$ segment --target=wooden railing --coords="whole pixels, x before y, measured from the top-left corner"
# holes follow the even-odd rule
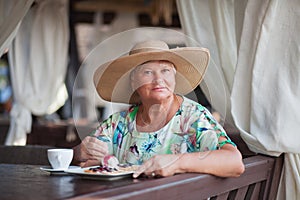
[[[243,199],[252,199],[273,200],[276,196],[283,164],[283,156],[278,157],[274,157],[263,155],[258,155],[250,151],[236,130],[227,130],[229,136],[237,145],[243,156],[243,160],[245,165],[245,171],[239,178],[222,178],[204,174],[197,176],[188,173],[166,178],[158,179],[153,182],[145,182],[142,187],[140,184],[134,184],[126,187],[125,196],[122,196],[126,199],[142,199],[150,196],[155,199],[155,197],[164,198],[175,197],[169,193],[163,192],[167,189],[178,194],[178,200],[181,196],[185,199],[205,199],[210,198],[211,200],[234,199],[238,200]],[[0,163],[41,164],[47,164],[46,155],[47,143],[39,144],[38,141],[49,142],[48,145],[61,147],[63,144],[55,140],[65,138],[67,127],[46,127],[36,126],[33,130],[38,131],[39,135],[30,134],[32,144],[24,147],[14,147],[0,146]],[[90,194],[90,197],[99,197],[103,195],[110,197],[118,196],[122,190],[122,187],[115,190],[103,191]],[[39,138],[48,134],[48,139],[39,140],[34,138],[36,136]],[[170,179],[178,180],[179,176],[182,181],[177,181],[175,185]],[[158,188],[161,184],[164,187]],[[149,184],[146,188],[144,184]],[[182,196],[182,192],[187,196]],[[77,144],[80,138],[76,140]],[[151,189],[155,187],[155,190]]]
[[[222,178],[206,174],[195,174],[191,173],[181,174],[165,178],[160,178],[142,182],[142,184],[132,184],[120,187],[112,188],[108,190],[101,190],[80,196],[77,196],[76,199],[126,199],[130,200],[141,199],[200,199],[221,200],[225,199],[230,200],[260,200],[275,199],[278,185],[274,179],[277,175],[274,176],[274,169],[276,165],[280,164],[276,162],[278,158],[274,158],[265,156],[258,155],[244,159],[246,171],[238,178]]]

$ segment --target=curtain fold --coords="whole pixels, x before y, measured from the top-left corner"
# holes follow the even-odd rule
[[[231,101],[232,99],[232,111],[236,124],[241,131],[242,137],[247,141],[250,149],[256,152],[277,156],[283,152],[300,153],[299,145],[294,139],[298,134],[297,127],[300,121],[300,110],[299,106],[300,90],[300,60],[299,56],[300,52],[300,40],[298,36],[300,29],[300,24],[297,19],[300,17],[300,12],[297,13],[297,7],[299,10],[300,2],[293,0],[289,0],[287,4],[280,1],[266,1],[256,2],[249,1],[246,12],[239,55],[235,77],[235,83],[232,90]]]
[[[230,100],[230,95],[237,58],[237,41],[235,33],[234,9],[234,5],[233,1],[212,1],[208,0],[202,1],[196,1],[192,0],[187,2],[183,1],[177,1],[180,18],[183,29],[186,34],[199,42],[199,45],[207,48],[210,50],[211,60],[205,77],[200,86],[214,109],[216,109],[228,122],[233,123],[231,112]],[[186,44],[190,46],[192,44]]]
[[[3,54],[10,44],[15,36],[19,27],[20,23],[30,8],[30,7],[34,1],[35,0],[21,0],[23,1],[15,0],[9,0],[11,1],[4,0],[0,0],[0,56],[3,55]]]
[[[19,30],[8,52],[14,96],[13,112],[10,113],[11,117],[11,123],[5,145],[25,145],[27,133],[31,132],[31,113],[35,115],[43,115],[48,113],[53,102],[64,101],[65,96],[58,96],[61,87],[63,87],[67,68],[69,36],[68,15],[68,0],[40,0],[31,8],[21,23]]]
[[[228,101],[226,118],[231,115],[235,125],[240,131],[242,137],[252,151],[269,155],[276,156],[285,153],[284,168],[278,193],[278,199],[300,199],[300,186],[299,143],[296,139],[299,131],[300,113],[299,103],[300,95],[300,40],[299,36],[300,28],[299,16],[300,18],[300,2],[296,0],[281,1],[277,0],[250,1],[244,0],[228,0],[224,1],[212,0],[194,0],[188,1],[176,0],[184,32],[211,50],[212,60],[223,75],[225,87],[229,94],[223,96]],[[211,79],[218,82],[209,66],[205,79]],[[209,93],[220,93],[213,86]],[[217,87],[219,83],[209,82]],[[216,106],[217,111],[219,106]]]

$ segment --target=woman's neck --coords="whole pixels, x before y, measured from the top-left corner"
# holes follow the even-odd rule
[[[143,104],[141,105],[138,113],[137,122],[138,127],[137,125],[139,131],[152,132],[160,129],[166,125],[172,118],[176,113],[178,109],[180,106],[182,99],[178,100],[180,99],[174,94],[175,95],[171,96],[172,99],[165,101],[167,103],[155,104]]]

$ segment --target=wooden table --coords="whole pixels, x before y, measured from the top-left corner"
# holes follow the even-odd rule
[[[204,174],[186,173],[164,178],[143,178],[135,179],[129,178],[111,181],[106,181],[82,179],[81,177],[69,175],[52,175],[39,169],[40,166],[36,165],[0,164],[0,200],[11,199],[40,199],[129,199],[190,199],[203,199],[214,196],[233,197],[232,199],[244,199],[246,195],[256,195],[252,199],[258,199],[255,197],[266,197],[270,190],[269,186],[272,182],[272,176],[274,160],[275,159],[263,156],[255,156],[250,158],[244,159],[246,170],[244,174],[238,178],[222,178]],[[260,198],[264,200],[269,198]]]

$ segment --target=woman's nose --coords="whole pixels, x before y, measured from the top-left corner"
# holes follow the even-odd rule
[[[158,79],[154,79],[154,81],[153,82],[158,84],[162,84],[163,82],[164,81],[160,78]]]
[[[154,83],[158,83],[159,84],[163,82],[163,80],[162,75],[158,73],[154,73],[154,77],[153,81]]]

